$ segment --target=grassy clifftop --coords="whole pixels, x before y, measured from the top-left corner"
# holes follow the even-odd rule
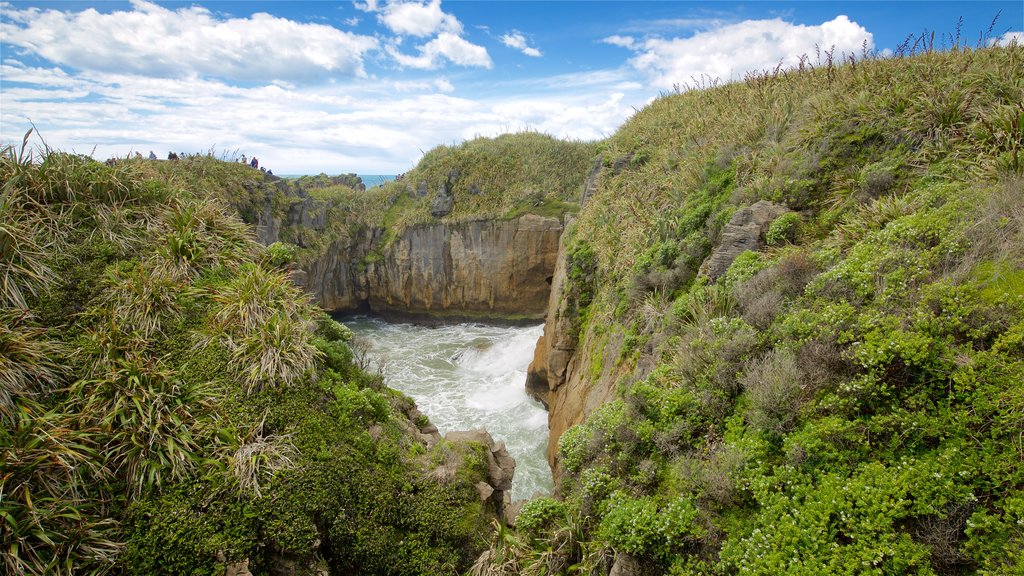
[[[177,162],[121,161],[106,165],[81,156],[46,150],[37,155],[26,148],[0,150],[0,543],[0,572],[15,574],[221,574],[246,562],[254,573],[266,573],[272,564],[304,573],[326,565],[333,573],[421,574],[455,572],[474,559],[487,520],[474,484],[487,476],[486,465],[477,454],[440,443],[430,450],[419,439],[412,402],[358,367],[348,343],[352,333],[311,306],[221,196],[230,198],[238,209],[264,202],[263,194],[247,200],[251,169],[201,158]],[[446,474],[426,474],[441,463]]]
[[[414,169],[403,175],[402,181],[390,183],[385,187],[396,194],[421,195],[418,191],[425,191],[425,200],[408,202],[389,214],[390,219],[401,225],[431,222],[430,203],[444,186],[454,197],[454,205],[447,221],[483,218],[507,218],[526,213],[539,213],[558,216],[575,209],[587,171],[592,163],[595,149],[595,144],[560,140],[540,133],[526,132],[489,138],[476,138],[454,146],[439,146],[427,152]]]
[[[538,499],[523,509],[518,532],[502,535],[479,574],[603,574],[613,564],[639,574],[1015,574],[1024,569],[1024,451],[1020,444],[1024,396],[1024,48],[1017,46],[828,65],[753,76],[741,82],[665,96],[639,112],[601,147],[607,168],[568,236],[568,280],[563,295],[577,347],[571,368],[583,386],[611,389],[613,398],[560,439],[560,499]],[[763,229],[758,242],[717,278],[702,267],[740,211],[763,199],[787,211]]]

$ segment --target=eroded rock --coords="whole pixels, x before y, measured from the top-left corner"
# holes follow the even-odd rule
[[[700,275],[715,280],[724,273],[738,256],[748,250],[756,251],[764,246],[764,235],[768,227],[776,218],[789,211],[785,206],[762,200],[754,204],[737,211],[723,230],[721,238],[711,254],[701,265]]]

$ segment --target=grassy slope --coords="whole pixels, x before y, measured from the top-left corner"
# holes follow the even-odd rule
[[[617,375],[618,397],[561,438],[562,500],[536,500],[524,510],[519,532],[497,540],[488,573],[599,573],[616,551],[639,560],[645,574],[1006,574],[1024,571],[1024,449],[1019,442],[1024,416],[1024,48],[921,55],[764,76],[725,86],[662,97],[640,112],[604,145],[607,159],[633,155],[629,169],[603,172],[600,188],[569,231],[569,310],[578,310],[581,364],[592,375]],[[782,202],[798,213],[772,225],[767,248],[741,256],[724,277],[710,284],[695,275],[733,211],[761,199]],[[610,340],[623,344],[612,368],[601,353]]]
[[[429,452],[409,435],[411,402],[353,364],[347,330],[308,305],[234,212],[217,198],[230,198],[238,211],[262,203],[264,193],[248,168],[197,157],[174,163],[128,160],[111,166],[50,150],[38,156],[8,147],[0,153],[0,440],[0,572],[22,574],[118,573],[135,574],[219,574],[228,562],[249,558],[253,571],[264,571],[273,554],[317,560],[338,573],[414,574],[449,573],[473,560],[486,522],[473,484],[487,473],[475,455],[457,476],[433,481],[423,471],[455,457],[444,445]]]

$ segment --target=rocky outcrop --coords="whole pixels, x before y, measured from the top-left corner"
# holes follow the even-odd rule
[[[738,256],[748,250],[756,251],[764,245],[764,236],[768,227],[776,218],[789,211],[785,206],[767,201],[761,200],[750,206],[737,211],[723,229],[721,239],[712,252],[700,267],[700,274],[714,281],[724,273]]]
[[[500,441],[496,442],[486,430],[482,428],[469,431],[456,431],[448,432],[444,437],[447,442],[458,445],[481,444],[485,449],[487,471],[485,481],[478,482],[476,486],[481,500],[486,505],[493,506],[499,518],[504,518],[504,508],[510,504],[510,493],[516,465],[514,458],[509,454],[504,443]]]

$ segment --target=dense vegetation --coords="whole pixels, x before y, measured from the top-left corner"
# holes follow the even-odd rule
[[[0,550],[8,573],[220,574],[245,559],[256,574],[280,565],[334,573],[451,574],[469,567],[489,534],[474,485],[486,472],[478,456],[415,442],[410,402],[355,365],[346,329],[311,307],[291,285],[282,266],[311,258],[367,226],[393,231],[422,223],[569,211],[597,157],[597,186],[566,235],[567,284],[562,294],[586,383],[615,390],[614,398],[560,438],[558,494],[527,503],[513,530],[501,528],[472,571],[479,574],[607,574],[614,562],[622,574],[1020,574],[1024,567],[1024,51],[1020,46],[836,62],[750,76],[745,81],[663,96],[638,113],[615,136],[591,146],[527,133],[438,147],[399,181],[361,193],[342,181],[275,182],[244,166],[196,156],[173,162],[131,160],[105,165],[77,155],[9,147],[0,154]],[[700,271],[734,213],[763,199],[789,209],[765,230],[762,248],[742,254],[716,279]],[[250,227],[268,214],[282,220],[281,243],[264,250],[253,241]],[[431,205],[443,193],[456,199],[449,214],[431,215]]]
[[[625,574],[1020,574],[1024,569],[1024,161],[1024,48],[1016,46],[851,61],[752,75],[744,81],[664,96],[639,112],[600,148],[607,170],[567,236],[567,310],[578,341],[576,364],[589,386],[610,386],[616,397],[560,438],[558,498],[535,499],[522,510],[517,531],[500,532],[478,574],[605,574],[614,561]],[[761,249],[741,254],[722,277],[711,280],[700,269],[735,212],[760,200],[776,202],[791,210],[769,226]]]
[[[457,572],[475,559],[488,519],[473,485],[487,474],[477,452],[441,443],[429,450],[416,437],[410,401],[358,367],[349,346],[350,331],[314,308],[292,285],[276,254],[259,246],[237,213],[281,199],[256,170],[199,156],[175,162],[128,160],[102,164],[85,157],[48,150],[34,153],[27,144],[0,150],[0,542],[0,572],[12,574],[220,574],[246,560],[251,571],[265,574],[271,565],[303,573],[327,566],[332,573],[437,574]]]

